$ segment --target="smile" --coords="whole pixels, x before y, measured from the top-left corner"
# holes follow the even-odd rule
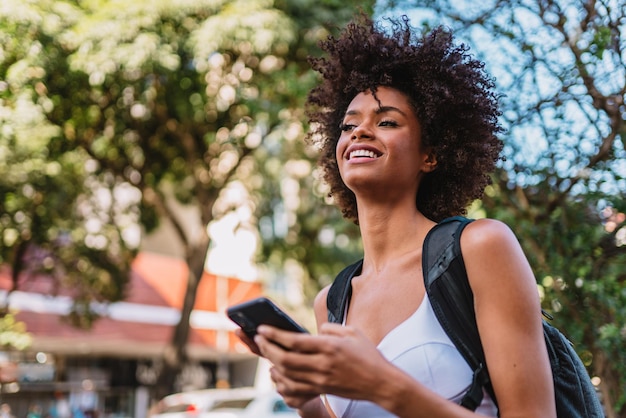
[[[356,158],[376,158],[377,154],[374,152],[370,150],[363,149],[359,149],[353,151],[349,153],[349,159]]]

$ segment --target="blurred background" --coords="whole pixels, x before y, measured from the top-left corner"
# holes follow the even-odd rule
[[[306,58],[319,55],[318,42],[335,33],[360,9],[377,18],[407,16],[417,29],[446,25],[482,60],[500,92],[505,156],[483,198],[469,207],[469,217],[496,217],[513,228],[533,266],[544,309],[554,316],[554,322],[573,342],[598,389],[608,417],[626,417],[626,111],[626,5],[618,0],[409,0],[403,1],[303,0],[1,0],[0,17],[0,403],[16,417],[147,417],[163,409],[165,395],[210,388],[268,388],[267,365],[251,355],[232,333],[234,326],[223,313],[227,306],[261,295],[268,296],[313,331],[312,298],[348,263],[361,257],[358,230],[334,208],[316,167],[316,151],[304,141],[308,127],[302,104],[317,79]]]

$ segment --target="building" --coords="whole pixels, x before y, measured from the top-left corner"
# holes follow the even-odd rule
[[[36,404],[45,411],[55,404],[67,404],[82,411],[85,416],[146,418],[149,402],[149,389],[155,378],[159,360],[177,322],[187,276],[187,266],[181,259],[144,250],[133,262],[127,299],[121,302],[102,307],[102,316],[91,330],[80,330],[63,321],[63,317],[69,310],[71,300],[64,294],[52,295],[49,280],[41,276],[30,280],[8,296],[9,307],[18,310],[17,318],[25,323],[33,338],[32,346],[25,352],[0,352],[0,376],[3,380],[0,393],[0,402],[9,402],[16,416],[25,416],[29,407]],[[180,389],[216,386],[220,380],[235,386],[254,384],[257,361],[232,333],[234,326],[223,313],[227,306],[258,296],[262,291],[260,283],[213,275],[206,272],[201,282],[195,307],[191,319],[191,332],[188,349],[194,364],[185,370],[179,384]],[[9,271],[0,269],[0,291],[6,296],[11,283]]]

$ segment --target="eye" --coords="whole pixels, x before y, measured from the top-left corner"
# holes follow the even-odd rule
[[[347,123],[341,123],[339,127],[341,131],[343,131],[345,132],[353,130],[355,127],[355,125]]]
[[[379,126],[388,127],[397,127],[398,125],[398,123],[396,121],[392,120],[382,120],[379,124]]]

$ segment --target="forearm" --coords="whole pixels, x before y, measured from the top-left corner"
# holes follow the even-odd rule
[[[388,367],[385,373],[385,385],[379,385],[372,401],[400,418],[408,418],[469,417],[476,417],[474,413],[442,397],[418,382],[398,368],[394,367]]]

